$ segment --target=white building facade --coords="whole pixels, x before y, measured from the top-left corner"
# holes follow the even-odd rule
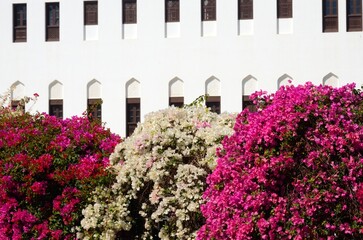
[[[102,107],[93,112],[112,130],[124,136],[132,131],[135,123],[142,120],[146,113],[168,107],[170,103],[189,103],[204,93],[210,94],[211,105],[221,111],[238,112],[242,110],[242,100],[253,92],[261,89],[272,93],[291,79],[294,85],[310,81],[316,84],[327,84],[338,86],[353,82],[360,86],[363,80],[362,0],[165,0],[100,0],[96,1],[68,0],[47,1],[43,0],[0,0],[0,93],[13,86],[12,100],[38,93],[40,97],[32,111],[60,114],[63,118],[82,114],[89,104],[102,100]]]

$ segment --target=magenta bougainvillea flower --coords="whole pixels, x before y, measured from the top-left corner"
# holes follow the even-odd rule
[[[327,86],[315,86],[309,82],[304,85],[282,87],[275,94],[267,95],[261,92],[254,94],[255,102],[259,111],[252,113],[245,109],[238,117],[234,128],[235,134],[223,140],[223,146],[219,151],[219,157],[216,169],[207,179],[208,188],[203,195],[207,203],[202,206],[202,212],[207,221],[198,233],[197,239],[231,239],[236,240],[259,239],[363,239],[363,93],[352,84],[339,88],[334,88]]]
[[[14,113],[9,109],[0,107],[0,239],[75,239],[76,231],[75,227],[80,224],[81,210],[87,203],[89,195],[95,187],[111,182],[111,176],[109,172],[105,171],[105,167],[109,165],[108,156],[112,153],[115,146],[120,142],[120,138],[113,134],[98,123],[89,121],[87,117],[74,117],[70,119],[62,120],[43,114],[32,115],[28,114]]]

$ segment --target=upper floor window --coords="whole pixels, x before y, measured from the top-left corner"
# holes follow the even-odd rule
[[[27,8],[26,4],[14,4],[13,7],[13,41],[16,42],[26,42],[27,40]]]
[[[323,32],[337,32],[338,30],[338,0],[323,0]]]
[[[97,25],[98,23],[98,2],[96,1],[85,1],[84,4],[84,24],[87,25]]]
[[[165,0],[165,21],[168,22],[179,22],[180,20],[180,4],[179,0]]]
[[[347,0],[347,31],[362,31],[362,0]]]
[[[123,0],[123,23],[126,24],[133,24],[137,23],[137,0]]]
[[[240,20],[247,19],[253,19],[253,0],[238,0],[238,17]]]
[[[59,41],[59,3],[57,2],[54,2],[50,3],[46,3],[46,41]]]
[[[292,0],[277,0],[277,17],[280,18],[292,18],[293,14],[292,7]]]
[[[203,21],[215,21],[216,19],[216,0],[201,0],[202,20]]]

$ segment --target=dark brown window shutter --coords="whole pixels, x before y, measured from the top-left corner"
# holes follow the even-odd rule
[[[220,109],[221,100],[220,96],[208,96],[206,100],[206,106],[211,109],[211,111],[216,113],[219,114],[220,114],[220,111],[221,107]]]
[[[133,24],[137,23],[137,0],[123,0],[123,23],[126,24]]]
[[[257,110],[256,105],[252,103],[254,102],[251,100],[249,95],[243,95],[242,98],[242,107],[243,109],[247,108],[251,111],[249,112],[256,112]]]
[[[347,31],[362,31],[362,0],[347,0]]]
[[[130,136],[134,131],[137,126],[138,122],[140,122],[140,98],[127,98],[126,101],[126,136]]]
[[[277,14],[278,18],[291,18],[293,17],[292,4],[292,0],[277,0]]]
[[[201,6],[202,14],[201,12],[202,17],[202,21],[215,21],[216,19],[216,0],[201,0]]]
[[[338,30],[338,0],[323,0],[323,32],[337,32]]]
[[[88,1],[84,2],[84,24],[87,25],[97,25],[98,23],[98,2],[96,1]]]
[[[182,107],[184,106],[184,97],[170,97],[169,100],[169,106]]]
[[[247,19],[253,19],[253,0],[239,0],[238,3],[239,3],[238,10],[238,17],[240,20]]]
[[[179,22],[180,20],[180,4],[179,0],[165,0],[165,21],[168,22]]]
[[[102,99],[88,99],[87,107],[87,111],[89,119],[93,120],[97,120],[101,122],[102,120]]]
[[[13,41],[16,42],[26,42],[27,40],[27,5],[25,4],[14,4],[13,7]]]
[[[54,116],[55,116],[60,119],[63,119],[63,100],[59,99],[55,100],[49,100],[49,115]]]
[[[46,3],[46,41],[59,41],[59,3],[57,2],[51,3]]]

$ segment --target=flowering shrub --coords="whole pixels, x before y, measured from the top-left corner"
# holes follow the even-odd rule
[[[200,213],[199,206],[203,201],[201,196],[205,188],[205,178],[215,166],[215,150],[225,135],[231,134],[234,117],[226,114],[218,115],[203,107],[197,106],[190,106],[183,109],[173,107],[147,115],[143,124],[139,124],[132,136],[116,146],[115,151],[111,156],[111,171],[117,173],[116,182],[109,188],[98,188],[93,195],[93,205],[89,205],[83,210],[84,218],[81,222],[84,231],[78,236],[86,239],[178,239],[195,239],[197,230],[203,223],[203,218]]]
[[[108,156],[120,140],[118,136],[112,134],[100,125],[89,121],[86,117],[74,117],[70,119],[62,120],[43,114],[31,115],[27,113],[21,114],[18,110],[17,114],[11,114],[11,110],[6,107],[0,107],[0,239],[74,239],[76,235],[75,226],[80,225],[81,210],[87,203],[87,197],[96,186],[109,183],[112,175],[104,170],[109,163]]]
[[[258,110],[255,114],[244,110],[237,118],[233,135],[223,141],[223,147],[220,151],[216,169],[207,179],[208,187],[204,194],[207,203],[202,206],[202,212],[206,219],[206,223],[198,233],[197,239],[355,239],[363,239],[363,92],[354,89],[353,84],[336,89],[328,86],[316,86],[308,83],[303,86],[281,88],[274,95],[255,94]]]

